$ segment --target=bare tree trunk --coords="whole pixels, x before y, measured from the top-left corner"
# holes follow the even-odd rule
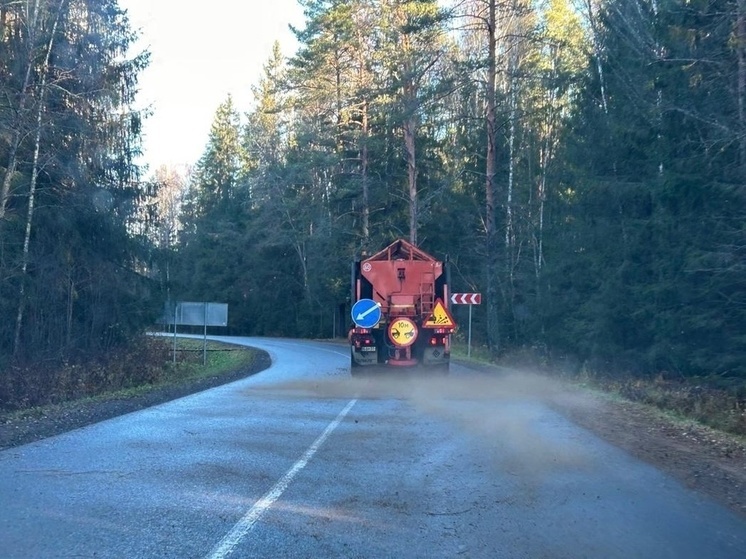
[[[72,339],[72,333],[73,311],[75,295],[75,287],[73,275],[73,269],[71,268],[68,272],[68,293],[66,315],[66,330],[65,341],[66,347],[70,347]]]
[[[738,97],[739,137],[739,152],[741,169],[746,169],[746,64],[746,0],[738,0],[737,9],[737,36],[738,72],[738,85],[737,83]]]
[[[409,228],[410,232],[409,239],[412,244],[417,245],[418,212],[417,185],[416,148],[416,142],[415,138],[416,130],[416,119],[413,115],[406,119],[404,126],[404,135],[408,174],[409,210]]]
[[[544,218],[546,195],[546,170],[542,169],[542,174],[540,178],[538,192],[539,208],[538,246],[535,270],[537,281],[540,277],[544,258],[543,249]]]
[[[496,163],[497,151],[496,147],[497,133],[496,100],[496,0],[489,0],[488,31],[488,56],[486,102],[486,120],[487,136],[485,200],[485,221],[487,265],[487,337],[488,345],[492,353],[498,353],[500,348],[499,331],[499,305],[497,283],[497,238],[495,201],[496,197]]]
[[[408,199],[409,207],[409,239],[412,244],[417,245],[418,239],[418,223],[419,219],[417,181],[416,150],[416,142],[418,110],[418,85],[415,67],[411,59],[406,58],[403,64],[402,78],[403,82],[402,86],[403,108],[404,112],[403,127],[404,144],[407,166]],[[405,33],[401,38],[401,51],[410,58],[413,48],[409,37]],[[399,24],[404,24],[407,18],[402,14],[398,14],[402,18]]]
[[[343,118],[342,111],[342,73],[339,52],[335,52],[335,59],[334,63],[335,67],[335,94],[336,98],[335,102],[336,106],[336,122],[335,141],[337,153],[341,154],[344,149],[342,135]]]
[[[515,241],[515,236],[513,220],[513,197],[515,166],[515,148],[516,126],[517,113],[515,89],[511,77],[510,96],[510,121],[509,144],[509,155],[508,188],[506,198],[506,217],[505,240],[506,250],[510,250]]]
[[[548,92],[547,106],[548,110],[545,125],[544,136],[542,140],[543,144],[540,149],[539,158],[540,174],[537,189],[537,195],[539,206],[539,217],[538,230],[536,242],[535,271],[537,283],[537,293],[541,293],[539,283],[544,260],[543,246],[544,222],[547,178],[549,170],[554,154],[554,146],[555,140],[554,136],[555,128],[555,106],[557,98],[553,89]]]
[[[515,70],[517,63],[514,55],[511,55],[508,70],[509,88],[508,92],[509,114],[509,140],[508,182],[506,200],[505,249],[504,257],[507,277],[508,301],[512,318],[513,332],[516,339],[518,338],[516,314],[515,309],[515,299],[516,289],[515,272],[517,260],[516,239],[514,227],[513,204],[513,198],[515,174],[515,154],[517,111],[517,98]]]
[[[19,349],[21,332],[25,308],[25,292],[30,250],[30,240],[35,207],[35,198],[39,169],[39,163],[42,123],[42,117],[44,112],[47,83],[47,77],[49,69],[49,62],[56,32],[65,0],[60,0],[54,23],[51,30],[45,58],[41,71],[41,81],[39,87],[39,93],[36,123],[36,129],[31,180],[29,190],[29,197],[24,239],[22,257],[21,283],[19,289],[19,297],[14,336],[13,355],[17,356]]]
[[[24,78],[20,93],[17,112],[16,125],[13,129],[8,155],[8,162],[0,191],[0,220],[4,219],[10,195],[10,186],[17,167],[17,154],[22,138],[22,123],[29,94],[29,89],[34,61],[34,46],[38,24],[39,10],[39,0],[35,0],[32,19],[27,22],[29,28],[28,43],[28,54]]]
[[[540,173],[537,196],[539,205],[539,218],[537,238],[537,251],[535,261],[535,272],[537,283],[539,282],[544,258],[543,249],[544,215],[546,196],[546,188],[548,168],[551,156],[550,151],[552,128],[551,124],[547,123],[547,128],[540,153]]]
[[[598,39],[599,34],[597,29],[596,16],[594,12],[594,0],[586,0],[586,4],[587,8],[589,25],[591,32],[591,37],[592,41],[594,58],[596,63],[596,69],[599,77],[600,91],[603,109],[605,114],[608,114],[608,108],[605,90],[605,82]]]
[[[13,356],[17,355],[20,344],[20,338],[23,319],[25,308],[25,301],[26,279],[29,261],[29,256],[30,240],[35,204],[35,194],[38,175],[38,164],[40,148],[41,134],[41,125],[43,109],[43,100],[46,87],[46,80],[43,76],[40,90],[39,107],[37,113],[37,127],[33,160],[32,174],[29,192],[29,197],[25,231],[22,256],[21,282],[19,289],[18,307],[17,311],[13,347]]]
[[[361,172],[363,204],[362,213],[362,225],[363,243],[367,248],[370,238],[370,200],[368,171],[369,161],[369,149],[368,144],[369,128],[368,103],[367,100],[363,102],[362,113],[362,137],[361,160]]]
[[[305,243],[306,242],[299,240],[293,242],[302,270],[303,283],[303,287],[309,301],[311,296],[310,287],[308,266]]]
[[[370,158],[369,147],[370,125],[369,117],[370,105],[367,91],[372,87],[373,75],[371,68],[371,56],[373,48],[370,43],[368,25],[370,14],[361,6],[355,12],[355,26],[357,30],[357,82],[355,89],[363,92],[360,107],[361,128],[360,151],[360,164],[362,196],[362,245],[367,248],[370,241],[370,181],[369,176]]]

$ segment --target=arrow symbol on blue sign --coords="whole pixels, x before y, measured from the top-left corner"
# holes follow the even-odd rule
[[[365,311],[360,313],[356,316],[356,320],[362,320],[367,316],[381,307],[380,303],[376,302],[376,304]]]
[[[381,318],[381,303],[375,301],[371,299],[359,299],[353,306],[351,310],[351,317],[357,326],[363,328],[374,328]]]

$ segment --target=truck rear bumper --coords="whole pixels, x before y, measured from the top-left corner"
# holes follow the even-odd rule
[[[446,353],[445,347],[441,346],[427,347],[423,353],[423,359],[422,361],[423,365],[447,365],[450,360],[450,353]]]
[[[395,360],[391,359],[386,363],[390,366],[397,367],[412,367],[418,365],[418,361],[415,359],[405,359]]]
[[[377,351],[362,351],[355,349],[353,346],[351,349],[351,364],[354,366],[363,366],[376,365],[378,362],[378,356]]]

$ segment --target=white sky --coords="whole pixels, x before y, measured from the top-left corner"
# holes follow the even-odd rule
[[[197,3],[160,0],[119,0],[120,7],[128,11],[133,28],[141,30],[142,39],[138,49],[147,48],[151,53],[151,65],[140,75],[139,107],[151,106],[153,115],[145,121],[143,138],[144,161],[152,172],[162,164],[177,166],[196,163],[204,150],[217,106],[231,94],[238,109],[244,111],[249,109],[253,100],[251,86],[260,80],[263,66],[270,57],[273,43],[280,40],[283,56],[294,54],[297,45],[287,24],[303,27],[303,13],[296,0],[208,0]]]

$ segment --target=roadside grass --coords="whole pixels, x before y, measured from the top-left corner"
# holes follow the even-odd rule
[[[173,338],[169,339],[163,338],[162,341],[167,343],[168,360],[163,365],[163,373],[157,381],[151,384],[131,387],[116,394],[135,395],[157,388],[188,381],[217,376],[249,367],[254,361],[258,354],[255,349],[208,340],[206,344],[201,340],[177,337],[175,345]]]
[[[456,339],[453,340],[451,347],[451,355],[456,358],[463,359],[469,359],[473,361],[485,364],[493,364],[494,362],[487,346],[472,344],[471,348],[468,347],[467,343]]]
[[[531,348],[513,352],[493,360],[486,347],[471,346],[471,360],[478,363],[484,363],[516,369],[530,369],[568,382],[577,387],[604,393],[611,397],[642,404],[659,411],[674,421],[691,422],[746,439],[746,379],[716,376],[706,377],[687,377],[662,373],[654,376],[647,376],[591,370],[566,358],[556,359],[547,358],[544,353]],[[452,348],[452,356],[467,360],[466,344],[456,342]]]
[[[623,377],[617,378],[602,374],[590,375],[586,382],[606,392],[616,394],[629,401],[639,402],[670,414],[680,420],[689,420],[723,432],[746,438],[746,382],[732,383],[723,387],[720,377],[667,378],[662,374],[652,378]]]
[[[0,416],[6,419],[44,415],[44,411],[87,402],[131,398],[156,390],[248,368],[259,355],[256,350],[211,341],[207,342],[206,363],[203,364],[203,340],[177,338],[175,362],[173,339],[146,336],[125,351],[107,355],[96,360],[78,363],[62,363],[55,367],[16,368],[5,372],[0,383]]]

